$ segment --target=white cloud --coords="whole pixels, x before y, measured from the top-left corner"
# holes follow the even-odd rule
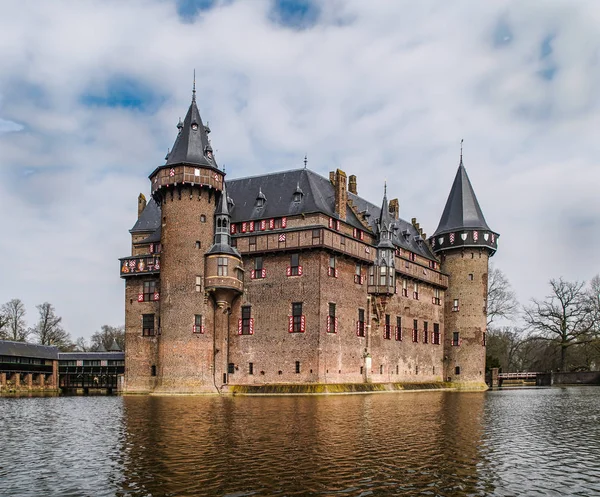
[[[402,217],[417,217],[430,234],[436,227],[458,164],[458,143],[465,137],[465,164],[490,226],[502,234],[495,264],[507,273],[522,300],[545,294],[548,278],[588,279],[598,270],[600,204],[594,190],[600,179],[598,166],[599,83],[600,5],[594,2],[392,2],[337,1],[324,3],[318,23],[310,29],[292,30],[269,21],[269,2],[225,2],[187,23],[178,17],[174,3],[142,0],[135,2],[7,2],[0,23],[0,117],[0,174],[0,208],[5,217],[0,245],[0,303],[15,297],[23,298],[33,319],[36,304],[50,299],[74,336],[89,335],[103,324],[123,322],[122,289],[116,259],[129,253],[128,230],[135,220],[137,193],[148,191],[147,174],[159,165],[175,137],[175,125],[189,105],[192,68],[197,70],[198,98],[204,120],[209,120],[218,161],[234,177],[300,166],[306,152],[312,169],[324,174],[338,166],[358,176],[359,193],[378,204],[385,177],[392,196],[399,196]],[[158,103],[142,109],[84,105],[84,95],[104,93],[117,78],[138,82]],[[542,60],[543,42],[550,39],[552,52]],[[541,76],[548,67],[555,68],[551,80]]]

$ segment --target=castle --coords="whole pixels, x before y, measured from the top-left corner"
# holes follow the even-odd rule
[[[430,383],[450,382],[475,388],[484,388],[486,309],[488,258],[496,252],[498,235],[488,227],[461,161],[437,230],[428,239],[414,218],[411,223],[399,218],[399,199],[388,200],[385,186],[380,208],[358,196],[357,178],[338,169],[325,178],[306,168],[225,181],[225,172],[218,167],[193,91],[193,99],[165,163],[150,174],[151,200],[138,196],[138,219],[132,229],[132,256],[120,258],[120,275],[125,281],[125,317],[126,339],[124,392],[191,393],[227,391],[240,386],[272,385]]]

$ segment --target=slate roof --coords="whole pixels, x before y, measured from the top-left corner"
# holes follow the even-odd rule
[[[57,348],[53,346],[45,346],[23,342],[19,342],[0,340],[0,355],[6,356],[35,358],[46,359],[58,359],[59,353]]]
[[[130,231],[131,233],[142,232],[151,232],[160,227],[160,219],[161,217],[159,205],[151,197],[144,210]]]
[[[335,192],[330,180],[308,169],[303,168],[243,178],[226,180],[227,197],[232,200],[233,204],[228,205],[232,224],[244,221],[289,216],[319,212],[334,218],[339,218],[335,212]],[[437,260],[414,226],[405,220],[390,220],[393,234],[391,239],[395,245],[421,255],[431,260]],[[130,232],[146,231],[150,228],[160,231],[160,208],[152,199]],[[371,215],[366,219],[374,234],[378,232],[378,221],[381,215],[381,208],[348,191],[348,198],[360,213],[367,211]],[[346,222],[357,229],[365,229],[351,208],[347,206],[346,215]],[[303,194],[300,202],[293,202],[293,195],[299,186]],[[257,206],[257,199],[260,191],[264,195],[265,201],[262,207]],[[148,237],[145,241],[159,241],[156,232]]]
[[[449,195],[438,227],[432,236],[436,236],[440,234],[467,229],[479,229],[491,231],[486,222],[469,179],[461,157],[460,164]]]
[[[194,89],[194,95],[191,103],[183,123],[180,121],[177,125],[179,132],[173,146],[172,150],[167,154],[166,166],[183,163],[214,167],[218,167],[212,153],[212,148],[208,139],[209,128],[204,126],[196,102]]]

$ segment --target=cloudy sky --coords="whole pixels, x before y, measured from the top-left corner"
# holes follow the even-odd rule
[[[464,162],[489,225],[502,235],[494,261],[507,275],[522,302],[545,295],[548,278],[588,279],[599,272],[600,208],[597,191],[600,184],[600,2],[590,1],[337,1],[284,0],[222,1],[4,1],[0,22],[0,303],[19,297],[26,303],[30,325],[36,318],[35,304],[51,301],[72,336],[89,336],[103,324],[122,325],[124,283],[119,277],[118,257],[130,255],[129,230],[136,220],[136,195],[149,192],[148,174],[162,162],[175,137],[177,119],[184,116],[191,98],[192,72],[196,68],[198,100],[203,119],[209,122],[217,160],[232,178],[299,167],[306,152],[310,169],[324,175],[338,167],[358,177],[359,194],[379,204],[385,178],[392,197],[399,197],[402,218],[416,217],[429,235],[435,230],[458,165],[460,139],[465,138]]]

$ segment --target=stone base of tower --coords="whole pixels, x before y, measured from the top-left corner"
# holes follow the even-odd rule
[[[186,395],[209,394],[216,394],[220,392],[222,384],[208,383],[204,381],[187,379],[174,380],[162,380],[158,386],[149,393],[153,395]]]

